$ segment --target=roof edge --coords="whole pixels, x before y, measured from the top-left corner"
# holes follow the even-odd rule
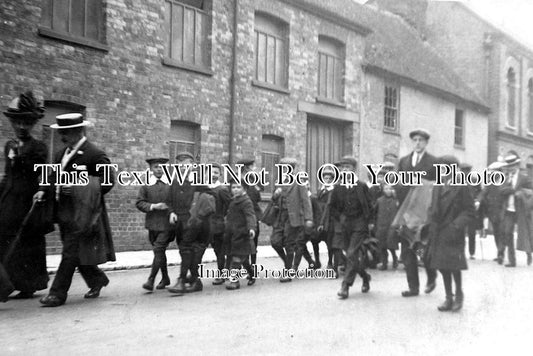
[[[302,0],[280,0],[299,9],[310,13],[320,18],[322,18],[338,25],[346,28],[356,32],[364,36],[366,36],[373,32],[371,29],[352,20],[346,17],[340,15],[324,7],[319,6]]]
[[[468,107],[485,114],[490,114],[491,110],[486,103],[465,99],[458,95],[425,83],[417,81],[409,77],[395,73],[381,67],[370,64],[363,64],[363,71],[382,77],[396,80],[401,84],[425,91],[448,101],[455,102]]]

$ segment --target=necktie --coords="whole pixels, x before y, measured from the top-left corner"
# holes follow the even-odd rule
[[[419,154],[417,154],[416,159],[416,164],[414,165],[418,165],[419,161],[420,163],[421,155]]]

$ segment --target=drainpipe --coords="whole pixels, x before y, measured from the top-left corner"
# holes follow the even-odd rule
[[[237,65],[237,61],[238,21],[238,0],[234,0],[233,32],[232,57],[232,68],[230,78],[230,106],[229,129],[229,148],[228,163],[232,165],[234,157],[234,148],[235,150],[234,139],[235,135],[234,130],[235,110],[236,104],[236,81]]]

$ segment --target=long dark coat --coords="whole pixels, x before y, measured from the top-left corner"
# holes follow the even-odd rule
[[[38,172],[34,171],[34,164],[45,164],[47,157],[47,146],[41,141],[32,138],[17,148],[17,141],[8,141],[5,147],[4,156],[6,161],[5,174],[0,184],[0,258],[3,258],[14,239],[21,225],[24,218],[29,211],[32,205],[33,196],[39,188]],[[17,290],[30,292],[47,288],[48,276],[46,265],[45,237],[38,229],[29,227],[29,233],[25,230],[12,253],[11,257],[4,267],[10,277],[11,281]]]
[[[443,270],[462,270],[467,268],[465,253],[465,244],[464,229],[471,220],[475,218],[475,210],[474,201],[470,189],[466,186],[435,186],[432,193],[432,199],[428,217],[429,223],[429,234],[428,257],[431,268]]]
[[[226,218],[225,241],[231,241],[231,255],[240,256],[246,256],[255,253],[256,246],[253,246],[254,242],[249,237],[249,230],[255,230],[257,222],[253,204],[247,194],[243,194],[243,195],[233,198],[229,206]]]
[[[75,201],[75,195],[80,197],[94,189],[94,180],[86,187],[82,186],[74,187],[77,192],[70,197],[61,194],[57,204],[58,220],[63,243],[79,243],[79,256],[81,265],[95,265],[115,260],[115,253],[112,238],[104,197],[112,188],[114,184],[113,170],[111,168],[110,185],[103,185],[105,172],[103,168],[97,171],[96,164],[110,164],[110,160],[103,151],[87,140],[81,146],[77,152],[66,164],[64,171],[69,172],[76,171],[80,173],[85,170],[89,177],[99,178],[100,192],[97,203],[93,200],[94,206],[83,206],[83,209],[93,210],[100,209],[97,222],[93,224],[94,228],[89,235],[85,234],[80,235],[72,229],[77,229],[73,224],[69,224],[68,221],[74,222],[74,215],[81,214],[78,208],[79,203]],[[50,178],[52,185],[47,189],[43,187],[47,192],[46,199],[55,199],[55,178],[53,173]],[[55,153],[54,162],[60,164],[66,148]],[[66,234],[72,235],[75,232],[76,238],[66,238]],[[67,250],[66,245],[63,250]]]

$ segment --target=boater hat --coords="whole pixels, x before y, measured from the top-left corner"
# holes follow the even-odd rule
[[[506,166],[513,166],[519,164],[521,160],[516,154],[511,154],[507,156],[506,155],[505,160]]]
[[[430,136],[429,132],[426,130],[422,128],[419,128],[410,132],[409,136],[412,140],[414,137],[414,136],[418,135],[424,138],[426,141],[429,140]]]
[[[36,120],[41,119],[44,115],[44,109],[40,103],[35,99],[31,91],[27,91],[12,100],[8,106],[7,111],[3,112],[5,116],[11,119],[31,119]]]
[[[90,122],[83,119],[83,115],[80,113],[67,113],[69,114],[64,114],[56,116],[56,124],[49,125],[51,129],[67,129],[80,127],[89,126]]]

